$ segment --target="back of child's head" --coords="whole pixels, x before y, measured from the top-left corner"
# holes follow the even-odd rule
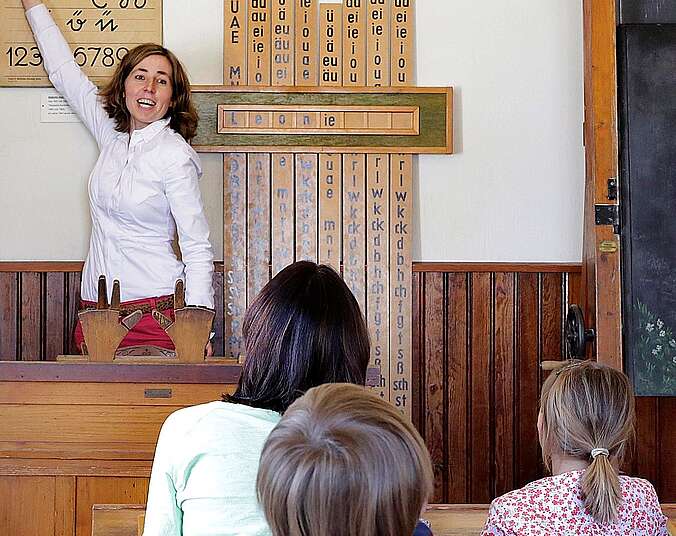
[[[274,536],[399,536],[412,534],[421,511],[432,491],[432,467],[424,442],[413,426],[393,406],[361,387],[348,384],[326,384],[312,389],[291,405],[268,438],[262,451],[257,481],[258,498]]]
[[[542,424],[541,439],[545,463],[551,470],[551,456],[554,451],[591,462],[580,481],[586,509],[599,524],[615,521],[622,498],[618,468],[633,437],[635,416],[634,397],[628,378],[620,371],[592,361],[574,361],[549,375],[542,388],[541,403]]]
[[[370,355],[369,332],[357,300],[339,274],[329,266],[307,261],[298,261],[286,267],[267,283],[248,307],[243,322],[246,358],[235,394],[225,395],[224,400],[283,413],[289,405],[311,387],[332,382],[343,382],[364,385]]]

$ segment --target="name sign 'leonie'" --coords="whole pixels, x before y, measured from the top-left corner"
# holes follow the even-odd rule
[[[231,105],[223,104],[218,107],[219,120],[218,133],[261,134],[369,134],[392,135],[419,135],[419,108],[412,106],[342,106],[262,105]]]

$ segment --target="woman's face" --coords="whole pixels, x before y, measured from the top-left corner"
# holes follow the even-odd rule
[[[139,62],[132,70],[125,81],[125,104],[131,116],[131,131],[144,128],[155,121],[163,118],[167,113],[172,101],[172,78],[173,74],[171,64],[165,56],[159,55],[150,55]]]

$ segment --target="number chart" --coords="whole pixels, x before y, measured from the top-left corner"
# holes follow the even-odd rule
[[[107,80],[126,53],[136,45],[148,42],[162,43],[162,0],[50,0],[47,5],[54,19],[70,45],[75,60],[94,83],[101,84]],[[43,67],[43,61],[25,17],[23,8],[18,0],[0,0],[0,32],[3,57],[0,61],[0,86],[28,86],[47,87],[51,86]]]

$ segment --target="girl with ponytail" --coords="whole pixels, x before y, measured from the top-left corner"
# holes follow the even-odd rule
[[[635,414],[633,393],[628,379],[621,371],[590,361],[571,361],[548,377],[543,386],[537,425],[545,466],[553,474],[493,500],[483,536],[584,534],[589,535],[618,535],[667,536],[666,519],[661,512],[654,488],[647,480],[619,475],[619,471],[626,451],[633,439]]]

